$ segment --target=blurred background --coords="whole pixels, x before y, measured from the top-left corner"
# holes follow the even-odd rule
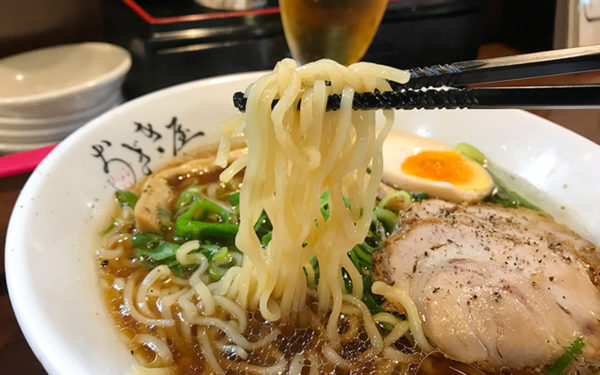
[[[123,46],[133,55],[133,66],[124,87],[125,98],[129,99],[163,87],[204,77],[251,70],[271,69],[277,60],[290,55],[284,36],[276,0],[261,0],[258,7],[247,11],[224,11],[203,7],[200,2],[218,4],[220,0],[0,0],[0,57],[44,46],[83,41],[105,41]],[[499,55],[538,51],[561,47],[600,43],[600,1],[551,0],[390,0],[382,22],[364,60],[403,68],[469,59]]]

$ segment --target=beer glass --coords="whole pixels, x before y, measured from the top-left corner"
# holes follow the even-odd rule
[[[386,9],[387,0],[280,0],[279,3],[286,40],[294,58],[302,64],[322,58],[332,59],[342,64],[347,65],[357,62],[363,57],[371,42]]]

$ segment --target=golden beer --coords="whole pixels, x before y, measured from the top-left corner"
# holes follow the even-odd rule
[[[287,42],[294,58],[302,64],[322,58],[332,59],[342,64],[347,65],[357,62],[363,57],[371,42],[386,9],[387,0],[279,0],[284,30]]]

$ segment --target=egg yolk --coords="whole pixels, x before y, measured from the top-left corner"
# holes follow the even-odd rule
[[[425,179],[448,182],[454,185],[463,185],[469,183],[473,178],[473,171],[467,160],[455,151],[423,151],[405,159],[401,166],[402,171],[407,174]]]

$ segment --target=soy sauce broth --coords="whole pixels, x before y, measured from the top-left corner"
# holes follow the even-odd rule
[[[98,258],[100,279],[105,302],[118,330],[122,333],[129,347],[131,354],[150,363],[156,354],[133,340],[137,334],[151,334],[159,337],[166,335],[166,342],[173,356],[177,374],[209,374],[213,372],[206,363],[203,357],[201,348],[197,340],[185,340],[176,327],[159,328],[140,323],[128,315],[124,303],[122,288],[127,279],[133,277],[142,280],[151,270],[135,260],[135,250],[129,238],[138,231],[133,224],[122,228],[122,236],[118,245],[124,248],[123,256],[109,260]],[[295,321],[269,322],[264,320],[258,312],[250,312],[248,326],[243,336],[253,342],[277,329],[281,332],[272,343],[249,353],[248,362],[260,366],[268,366],[273,364],[272,352],[276,350],[281,352],[289,362],[297,354],[321,353],[322,347],[328,340],[325,328],[327,317],[317,317],[315,303],[311,301],[306,308],[312,318]],[[418,354],[419,360],[412,364],[399,364],[390,370],[389,374],[430,375],[455,375],[459,374],[478,375],[483,373],[473,367],[444,358],[439,352],[428,355]],[[169,180],[169,184],[177,196],[190,185],[212,185],[213,192],[222,200],[226,200],[227,195],[238,190],[241,185],[241,176],[237,176],[232,184],[223,184],[218,182],[219,171],[183,176],[178,176]],[[359,364],[355,370],[349,371],[336,367],[331,363],[324,362],[319,370],[319,374],[362,375],[375,373],[378,366],[376,359],[371,359]],[[360,328],[355,337],[343,344],[340,353],[344,359],[351,361],[370,346],[370,342],[364,330]],[[408,353],[418,353],[408,341],[404,339],[394,345],[398,348]],[[224,334],[213,328],[208,328],[207,333],[214,340],[222,339]],[[234,355],[220,355],[220,361],[242,362]],[[244,374],[238,369],[225,367],[226,374]],[[308,375],[310,368],[306,365],[301,373]],[[344,318],[340,323],[340,333],[344,332]],[[192,336],[197,335],[196,327],[192,327]],[[174,307],[174,317],[181,313]],[[139,195],[142,184],[134,191]],[[119,210],[112,216],[119,217]],[[162,282],[168,285],[169,279]]]

